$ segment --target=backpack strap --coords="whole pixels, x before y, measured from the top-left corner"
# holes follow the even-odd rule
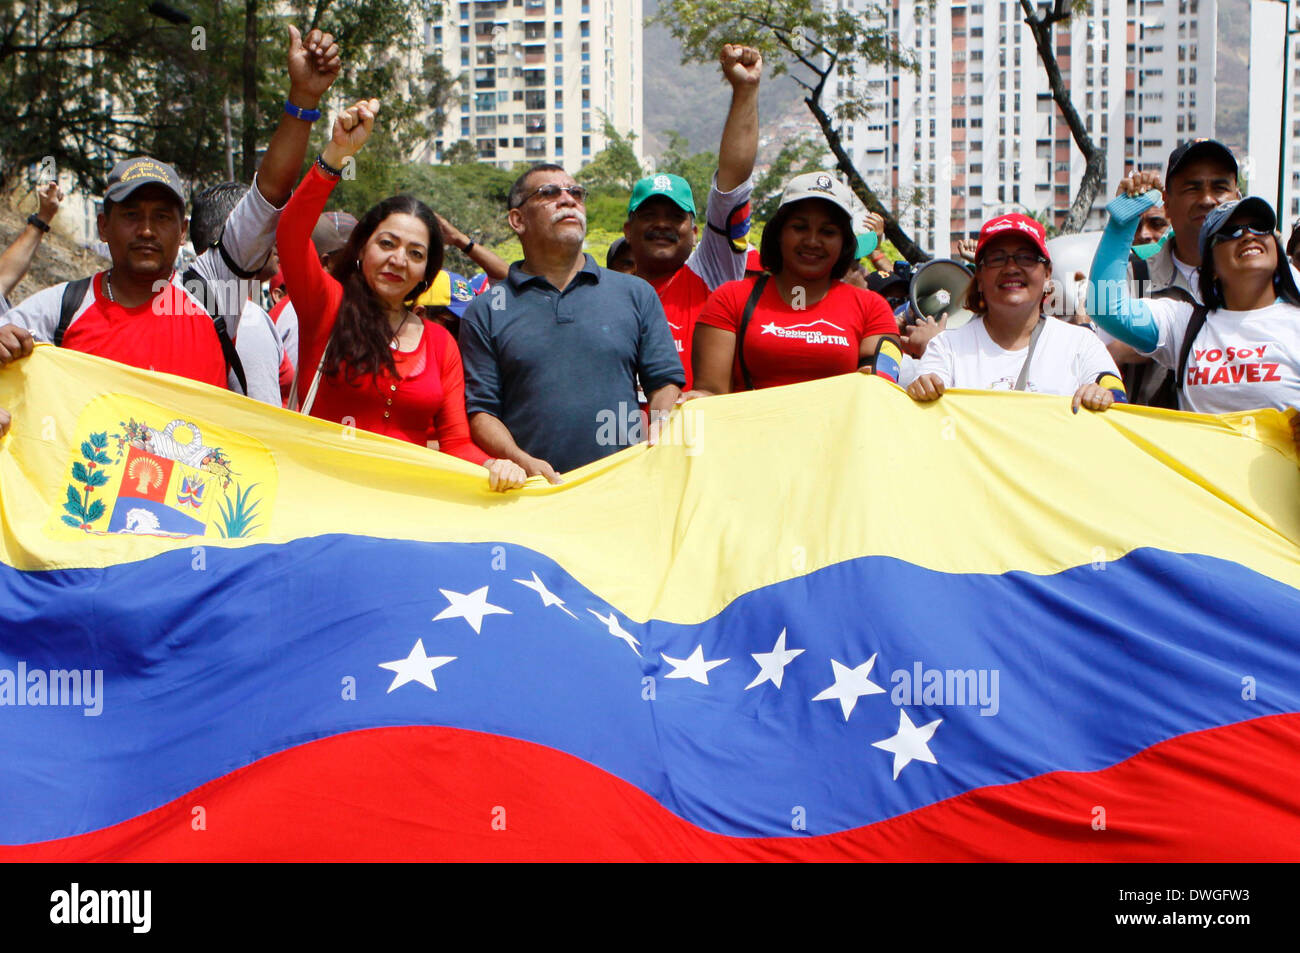
[[[745,388],[750,391],[755,389],[753,381],[744,357],[744,342],[747,330],[757,303],[762,294],[769,277],[768,273],[762,273],[756,280],[744,307],[737,336],[737,355]]]
[[[233,371],[241,389],[241,394],[247,395],[248,389],[245,372],[233,341],[230,336],[224,317],[220,313],[215,294],[209,285],[195,267],[191,266],[182,276],[182,283],[186,290],[195,295],[213,322],[228,369]]]
[[[1024,391],[1027,386],[1027,378],[1031,363],[1036,347],[1048,319],[1040,316],[1031,334],[1023,364],[1014,388],[1015,391]]]
[[[1183,338],[1175,381],[1180,396],[1185,385],[1187,365],[1195,340],[1207,321],[1208,309],[1203,305],[1195,305]]]
[[[90,287],[92,280],[91,275],[66,283],[61,301],[59,322],[54,333],[53,342],[56,346],[62,346],[65,334]]]
[[[215,246],[228,269],[238,277],[245,280],[252,280],[265,266],[270,257],[270,252],[268,252],[267,259],[257,268],[251,271],[244,270],[235,262],[219,239]]]

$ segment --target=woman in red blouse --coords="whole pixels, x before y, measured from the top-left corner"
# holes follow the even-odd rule
[[[354,228],[348,244],[333,257],[327,273],[309,238],[348,158],[360,150],[372,131],[378,100],[368,100],[345,110],[335,122],[331,140],[289,201],[277,228],[277,243],[286,284],[300,321],[299,388],[308,400],[303,409],[320,419],[351,423],[374,432],[438,449],[486,467],[492,490],[506,490],[523,485],[527,475],[510,460],[490,459],[471,439],[465,412],[463,370],[456,342],[444,328],[413,313],[415,302],[440,270],[444,256],[441,231],[431,209],[412,196],[396,195],[371,208]]]
[[[693,343],[694,389],[688,398],[813,380],[870,368],[881,341],[898,342],[897,326],[889,306],[878,294],[841,282],[854,258],[856,243],[851,220],[851,192],[827,172],[812,172],[789,181],[776,214],[764,230],[759,253],[767,273],[721,285],[708,299],[698,318]]]

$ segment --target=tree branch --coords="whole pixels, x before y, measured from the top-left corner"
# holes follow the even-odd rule
[[[1056,6],[1053,13],[1042,17],[1037,15],[1029,0],[1019,0],[1026,20],[1034,37],[1039,57],[1047,74],[1052,96],[1085,160],[1085,173],[1062,228],[1063,233],[1074,233],[1082,229],[1101,185],[1101,178],[1104,171],[1104,157],[1093,141],[1065,86],[1052,44],[1054,32],[1052,24],[1060,20],[1059,11],[1069,0],[1055,0]]]

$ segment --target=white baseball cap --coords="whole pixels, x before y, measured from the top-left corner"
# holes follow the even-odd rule
[[[810,198],[816,198],[828,201],[840,208],[852,219],[854,212],[854,196],[851,190],[830,172],[821,171],[801,174],[790,180],[783,191],[779,207]]]

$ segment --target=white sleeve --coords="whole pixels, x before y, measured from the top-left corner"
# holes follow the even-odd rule
[[[221,249],[241,271],[254,274],[265,266],[275,242],[276,229],[281,209],[274,208],[261,194],[255,180],[227,218],[221,236],[221,248],[208,248],[195,261],[192,266],[216,294],[221,316],[225,318],[230,336],[237,336],[243,301],[248,299],[248,279],[240,279],[224,261]]]
[[[1194,310],[1194,305],[1183,301],[1167,298],[1147,298],[1142,301],[1149,308],[1152,319],[1158,330],[1158,343],[1156,348],[1149,353],[1155,362],[1170,369],[1175,369],[1180,356],[1183,339]]]
[[[53,343],[60,317],[63,293],[68,283],[61,283],[33,294],[4,314],[2,323],[16,325],[27,329],[37,342]],[[74,322],[93,302],[93,284],[74,313]]]
[[[904,388],[908,387],[916,380],[920,373],[919,367],[920,365],[919,361],[908,354],[904,353],[900,362],[900,370],[898,384]]]
[[[1117,366],[1106,347],[1095,333],[1082,328],[1075,354],[1076,388],[1085,384],[1095,382],[1101,374],[1108,373],[1121,377]]]
[[[753,185],[752,177],[729,192],[721,192],[716,188],[716,171],[711,186],[700,240],[685,264],[704,281],[711,292],[728,281],[739,280],[744,277],[747,250],[745,245],[750,223],[748,207]],[[741,248],[738,253],[732,244]]]
[[[247,396],[273,406],[281,406],[282,401],[279,384],[279,369],[282,347],[271,320],[264,310],[252,302],[247,302],[243,310],[243,318],[235,345],[243,367],[248,387]],[[237,380],[232,371],[229,375],[231,391],[238,393]]]
[[[282,343],[284,351],[289,357],[290,362],[296,372],[298,364],[299,342],[299,327],[298,320],[292,300],[282,310],[275,323],[277,333]]]
[[[916,370],[916,377],[926,374],[937,374],[947,388],[955,386],[954,355],[951,347],[949,333],[941,332],[930,340]]]

